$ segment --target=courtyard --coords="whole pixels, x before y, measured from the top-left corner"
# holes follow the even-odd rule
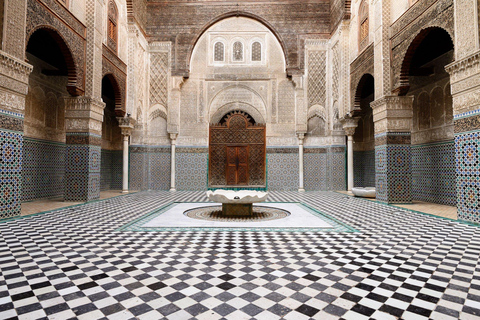
[[[143,191],[3,221],[0,226],[0,319],[209,319],[405,319],[480,319],[480,229],[472,225],[333,192],[270,192],[266,205],[283,203],[298,204],[310,209],[312,213],[327,219],[339,228],[291,227],[263,227],[261,222],[255,227],[169,227],[167,222],[162,228],[162,208],[183,203],[208,203],[204,191],[181,192]],[[153,230],[142,227],[146,221],[155,216],[159,224]]]

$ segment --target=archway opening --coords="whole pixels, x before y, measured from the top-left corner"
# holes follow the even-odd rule
[[[355,100],[356,104],[356,115],[360,117],[354,136],[354,186],[359,187],[375,187],[375,152],[374,131],[373,112],[370,104],[374,99],[374,80],[373,76],[369,74],[365,74],[361,79],[357,88]]]
[[[123,161],[122,154],[122,138],[121,131],[115,114],[116,98],[119,94],[115,79],[110,75],[105,75],[102,80],[102,99],[105,104],[104,114],[102,126],[102,139],[101,162],[101,181],[100,190],[118,190],[122,189],[122,165]]]
[[[450,90],[450,76],[445,70],[445,66],[454,61],[454,49],[452,41],[448,33],[440,28],[430,28],[421,32],[412,43],[405,59],[404,65],[408,67],[408,77],[409,87],[405,94],[414,96],[412,134],[412,182],[413,200],[423,201],[449,205],[456,205],[455,158],[452,96]]]
[[[26,49],[26,57],[29,63],[34,67],[29,79],[29,86],[25,104],[24,135],[22,173],[22,201],[63,196],[64,192],[65,157],[65,109],[64,98],[69,95],[68,87],[70,75],[75,73],[72,56],[61,36],[55,31],[51,29],[38,29],[29,38]]]

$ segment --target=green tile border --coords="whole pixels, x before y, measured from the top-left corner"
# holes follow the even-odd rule
[[[210,202],[171,202],[128,223],[116,229],[115,231],[155,232],[178,231],[205,232],[224,232],[228,231],[241,232],[359,232],[359,231],[340,221],[310,206],[300,202],[266,202],[265,205],[273,204],[277,203],[282,204],[282,203],[295,204],[300,206],[306,211],[325,222],[326,222],[334,227],[326,229],[327,228],[287,227],[229,227],[169,227],[147,228],[141,227],[146,223],[157,217],[178,204],[183,203],[201,203],[208,206]]]

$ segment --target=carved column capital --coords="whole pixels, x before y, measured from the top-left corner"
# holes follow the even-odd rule
[[[180,90],[183,84],[184,84],[185,78],[182,76],[172,76],[171,79],[171,86],[172,90]]]
[[[358,125],[359,118],[357,117],[351,117],[347,116],[338,120],[342,123],[343,130],[344,130],[346,135],[349,136],[353,136]]]
[[[91,97],[82,96],[80,97],[64,97],[65,105],[65,127],[67,132],[89,132],[101,135],[102,133],[103,111],[105,107],[105,103],[99,99]]]
[[[178,134],[176,133],[171,133],[169,134],[170,136],[171,141],[172,139],[172,144],[175,144],[176,142],[176,138],[177,140]]]
[[[136,121],[130,116],[128,115],[124,117],[117,117],[118,123],[119,121],[119,126],[121,129],[122,135],[126,136],[130,136],[134,127]]]
[[[303,75],[299,74],[297,74],[292,76],[292,81],[294,85],[296,91],[297,90],[303,90],[304,88],[304,79]]]
[[[297,133],[297,137],[299,141],[299,144],[303,144],[304,139],[305,137],[305,133]]]
[[[370,104],[373,110],[373,117],[375,128],[375,134],[386,132],[411,132],[413,113],[413,104],[414,96],[385,96],[374,101]]]
[[[480,51],[478,51],[462,59],[456,61],[446,66],[446,71],[450,74],[451,86],[451,91],[453,99],[453,107],[454,115],[457,115],[473,111],[480,109]]]

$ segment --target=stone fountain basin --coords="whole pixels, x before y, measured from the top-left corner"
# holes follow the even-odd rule
[[[211,201],[220,203],[225,204],[223,203],[230,204],[244,204],[262,202],[266,200],[268,193],[259,191],[244,190],[240,191],[226,190],[219,189],[214,191],[207,191],[207,196]]]
[[[375,187],[354,187],[353,189],[352,187],[352,192],[355,196],[360,197],[371,198],[375,198],[376,196],[376,191]]]
[[[222,203],[222,214],[225,216],[252,216],[253,212],[252,205],[257,202],[262,202],[266,200],[268,193],[264,192],[247,190],[238,191],[228,190],[224,190],[220,189],[213,191],[207,191],[207,196],[212,202]]]

